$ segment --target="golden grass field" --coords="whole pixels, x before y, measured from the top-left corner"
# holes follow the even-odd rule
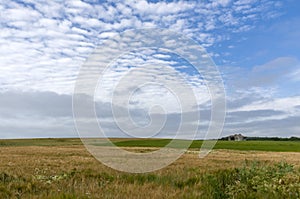
[[[213,150],[208,156],[203,159],[198,159],[198,152],[194,150],[187,151],[182,157],[167,167],[151,173],[141,174],[133,174],[116,171],[103,165],[90,154],[87,151],[83,145],[69,145],[64,146],[7,146],[0,147],[0,198],[222,198],[222,196],[214,195],[214,190],[206,187],[202,177],[220,171],[243,167],[246,163],[258,161],[264,165],[272,165],[277,162],[286,162],[294,166],[295,170],[300,171],[300,153],[296,152],[268,152],[228,150]],[[146,151],[150,149],[143,147],[127,148],[128,150]],[[289,175],[296,175],[296,186],[300,181],[299,173]],[[297,194],[289,198],[297,198]]]

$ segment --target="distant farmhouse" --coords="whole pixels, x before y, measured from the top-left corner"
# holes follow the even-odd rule
[[[266,140],[273,141],[300,141],[300,137],[292,137],[288,138],[276,137],[248,137],[244,136],[241,134],[233,134],[235,135],[231,135],[224,137],[223,137],[218,140],[229,141],[242,141],[246,140],[251,141],[255,140],[266,141]]]
[[[241,141],[246,140],[246,137],[241,134],[233,134],[235,135],[231,135],[227,137],[223,138],[224,140],[233,141]]]

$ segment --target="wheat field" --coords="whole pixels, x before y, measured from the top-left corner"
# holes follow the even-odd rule
[[[279,175],[278,180],[292,177],[293,182],[296,190],[300,189],[300,177],[299,173],[300,163],[300,153],[296,152],[274,152],[252,151],[226,150],[214,150],[206,157],[200,160],[197,150],[189,150],[180,158],[169,166],[154,172],[142,174],[133,174],[117,171],[105,166],[98,161],[87,151],[83,145],[74,145],[63,144],[55,146],[0,146],[0,198],[229,198],[234,197],[230,190],[235,182],[228,181],[226,185],[222,185],[223,181],[229,178],[236,178],[236,175],[231,177],[231,173],[235,172],[237,168],[245,168],[250,166],[254,163],[259,163],[260,168],[271,168],[273,164],[278,164],[284,162],[284,168],[289,166],[293,167],[293,171],[288,170],[283,176]],[[292,190],[281,194],[289,194],[288,198],[296,198],[299,193],[293,189]],[[146,147],[129,148],[126,149],[141,152],[146,151],[150,149]],[[263,196],[259,191],[257,197]],[[215,179],[216,182],[210,180]]]

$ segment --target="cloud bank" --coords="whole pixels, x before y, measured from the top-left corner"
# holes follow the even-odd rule
[[[256,28],[258,23],[270,22],[282,15],[280,1],[249,0],[187,1],[155,2],[143,1],[107,1],[99,3],[94,1],[69,0],[63,1],[45,1],[33,0],[15,1],[3,0],[0,4],[0,110],[0,138],[19,137],[64,137],[77,136],[74,125],[72,111],[72,94],[76,78],[81,66],[98,45],[126,30],[157,27],[182,33],[196,41],[208,50],[209,54],[214,58],[225,56],[227,52],[214,50],[223,42],[230,40],[235,35],[241,35]],[[249,136],[298,136],[300,111],[299,69],[300,65],[299,58],[285,55],[247,68],[243,67],[220,66],[219,69],[223,77],[227,95],[227,118],[223,134],[242,133]],[[191,104],[195,108],[183,113],[189,115],[199,107],[200,111],[200,129],[197,135],[201,139],[204,135],[210,120],[210,95],[200,74],[196,74],[185,60],[175,55],[154,49],[147,49],[143,51],[130,52],[122,56],[106,71],[102,89],[95,97],[96,110],[104,128],[111,132],[110,136],[125,136],[113,121],[108,98],[117,80],[133,66],[153,66],[144,69],[139,75],[145,74],[145,80],[150,80],[158,76],[163,77],[169,81],[178,80],[179,75],[192,88],[196,95],[198,104]],[[176,102],[168,92],[157,86],[143,88],[136,92],[130,103],[133,118],[138,123],[147,123],[149,114],[144,108],[158,101],[163,102],[169,111],[167,115],[167,122],[162,136],[171,136],[180,118],[176,106]],[[189,118],[191,128],[197,121],[193,118]],[[162,69],[172,67],[173,71]],[[151,101],[154,93],[156,100]],[[128,80],[127,85],[134,82]]]

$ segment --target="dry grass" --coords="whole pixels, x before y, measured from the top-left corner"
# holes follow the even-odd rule
[[[258,160],[270,164],[283,161],[290,163],[300,168],[300,153],[284,152],[264,152],[246,151],[214,150],[208,156],[203,159],[199,159],[196,151],[189,151],[174,163],[163,169],[152,173],[144,174],[129,174],[113,170],[101,164],[80,145],[74,146],[30,146],[0,147],[0,174],[7,179],[12,181],[7,183],[5,187],[0,187],[0,197],[14,198],[179,198],[193,198],[201,196],[201,183],[197,180],[200,175],[217,171],[223,169],[242,167],[246,160]],[[139,152],[147,152],[156,148],[140,148],[133,149]],[[9,192],[12,188],[16,191]]]

